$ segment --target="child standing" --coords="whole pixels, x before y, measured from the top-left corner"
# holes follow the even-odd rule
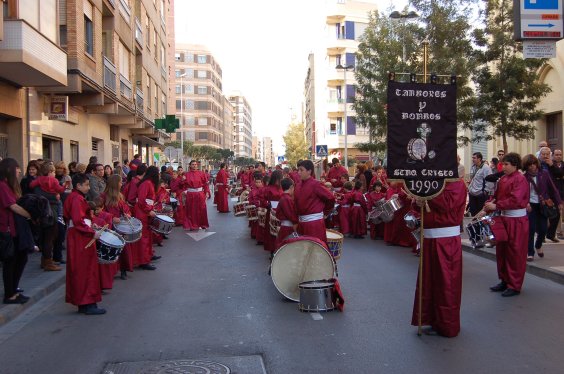
[[[276,250],[280,247],[282,242],[290,235],[297,230],[298,222],[298,217],[295,209],[294,200],[294,183],[290,178],[286,178],[281,181],[281,187],[283,191],[283,195],[280,198],[276,212],[276,218],[280,220],[280,230],[279,230],[276,242]]]
[[[343,184],[343,193],[341,198],[339,201],[340,205],[339,210],[339,222],[340,232],[344,235],[348,235],[350,232],[350,212],[352,196],[352,183],[348,181]]]
[[[373,210],[378,202],[385,199],[385,194],[382,190],[382,184],[380,181],[376,181],[373,186],[373,191],[368,194],[368,205],[369,211]],[[380,223],[376,224],[370,222],[370,238],[374,240],[377,239],[383,239],[384,235],[384,223]]]
[[[113,215],[103,210],[104,202],[103,196],[98,196],[95,200],[88,203],[91,210],[91,219],[93,224],[100,228],[107,226],[107,229],[111,230],[113,226],[112,223],[113,219]],[[99,272],[100,286],[102,290],[111,289],[113,288],[113,283],[114,277],[119,268],[119,262],[112,264],[98,264]]]
[[[253,175],[254,180],[254,184],[251,188],[248,198],[249,204],[254,205],[258,208],[260,205],[260,196],[263,186],[262,176],[259,171]],[[249,221],[251,229],[251,238],[256,239],[258,245],[263,243],[263,234],[262,230],[259,230],[258,221],[259,220]]]
[[[350,194],[350,198],[349,203],[351,205],[350,212],[350,228],[351,234],[357,239],[362,239],[367,232],[367,212],[368,214],[367,205],[364,196],[362,193],[362,181],[356,181],[354,187],[354,191]]]

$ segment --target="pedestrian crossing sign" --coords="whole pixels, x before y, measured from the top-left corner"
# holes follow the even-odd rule
[[[316,145],[316,155],[319,157],[326,157],[328,154],[327,145]]]

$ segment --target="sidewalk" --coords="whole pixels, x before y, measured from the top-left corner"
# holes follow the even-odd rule
[[[49,294],[65,283],[65,276],[66,272],[64,266],[62,271],[46,272],[40,268],[41,257],[41,253],[34,253],[29,255],[27,264],[20,282],[20,288],[24,289],[24,294],[31,299],[24,305],[16,304],[6,304],[0,303],[0,326],[8,322],[16,317],[41,299]],[[3,294],[3,282],[0,276],[1,293]]]

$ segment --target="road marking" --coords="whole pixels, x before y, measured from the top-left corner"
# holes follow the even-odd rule
[[[323,316],[319,313],[311,313],[311,318],[316,321],[323,320]]]
[[[197,232],[190,232],[186,234],[191,237],[196,241],[199,241],[212,235],[216,233],[215,232],[199,231]]]

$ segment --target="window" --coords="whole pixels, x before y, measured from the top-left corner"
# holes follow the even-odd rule
[[[194,101],[192,100],[186,100],[185,103],[185,108],[188,110],[194,110]]]
[[[151,36],[150,32],[151,28],[151,24],[149,20],[149,18],[147,14],[145,14],[145,26],[146,44],[147,47],[150,51],[151,41]]]
[[[177,94],[181,94],[181,87],[178,83],[175,88],[176,95]]]
[[[207,78],[207,71],[205,70],[198,70],[197,73],[197,78]]]
[[[208,138],[208,133],[206,132],[197,132],[197,140],[207,140]]]
[[[205,86],[198,86],[197,89],[197,93],[201,95],[206,95],[208,92],[208,88]]]
[[[67,45],[67,25],[60,25],[59,27],[60,45],[62,47],[66,47]]]
[[[198,120],[198,125],[201,126],[207,126],[208,124],[208,118],[206,117],[199,117]]]
[[[185,85],[184,89],[184,93],[186,93],[193,94],[194,92],[194,86],[192,84],[188,84],[186,85]]]
[[[113,141],[117,142],[120,140],[119,133],[119,127],[115,125],[110,125],[110,140]]]
[[[194,55],[191,53],[186,53],[185,56],[185,60],[183,61],[187,62],[192,63],[194,62]]]
[[[177,110],[181,110],[181,100],[176,100],[176,108]]]
[[[85,15],[84,14],[85,34],[85,52],[92,56],[94,55],[94,35],[93,24],[92,20]]]
[[[186,77],[189,78],[193,78],[194,76],[194,70],[190,68],[186,69],[185,68]]]
[[[180,54],[181,53],[175,53],[175,61],[181,61]]]
[[[165,47],[163,43],[161,43],[161,55],[160,53],[161,61],[161,66],[164,68],[166,65],[166,51]]]
[[[205,55],[198,55],[197,57],[197,61],[199,64],[203,64],[207,63],[207,56]]]
[[[195,110],[209,110],[210,108],[210,103],[206,101],[196,101],[195,104]]]
[[[195,125],[195,117],[193,116],[188,116],[187,121],[188,125],[193,125],[191,126]]]
[[[71,139],[70,144],[70,149],[71,157],[71,161],[78,162],[79,154],[79,143],[76,141],[72,141]]]
[[[118,44],[118,48],[119,68],[120,74],[124,76],[125,78],[129,80],[130,78],[130,53],[129,51],[121,41]]]

